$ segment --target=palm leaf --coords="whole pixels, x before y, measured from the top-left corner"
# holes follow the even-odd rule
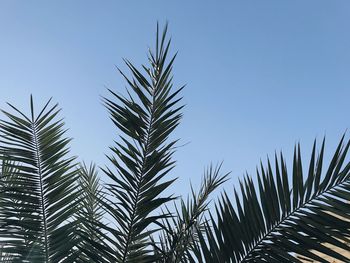
[[[78,231],[79,235],[78,250],[75,256],[75,262],[95,262],[102,261],[103,255],[100,254],[99,243],[101,248],[104,243],[100,234],[101,230],[100,226],[103,221],[104,213],[100,200],[104,198],[102,185],[100,183],[96,166],[93,163],[87,166],[84,162],[80,167],[79,172],[80,177],[78,182],[79,182],[80,203],[80,207],[76,214],[78,222],[79,220]]]
[[[327,168],[323,173],[324,151],[324,140],[319,154],[316,154],[316,141],[313,148],[308,169],[304,172],[299,144],[295,149],[293,161],[293,171],[291,175],[288,174],[284,157],[275,158],[275,172],[269,162],[266,168],[261,167],[257,174],[257,186],[250,177],[246,176],[240,184],[240,192],[234,191],[236,202],[232,202],[226,192],[217,206],[217,220],[207,227],[206,235],[200,235],[201,247],[197,247],[196,256],[200,262],[254,262],[302,262],[295,256],[297,255],[319,262],[329,262],[318,254],[320,253],[347,262],[347,257],[328,247],[331,245],[346,250],[350,250],[347,242],[350,236],[350,171],[350,163],[345,159],[350,145],[350,141],[345,144],[343,136]]]
[[[145,73],[142,73],[127,60],[124,61],[131,72],[132,77],[128,78],[125,74],[121,72],[129,85],[128,96],[125,97],[110,91],[114,99],[105,98],[104,102],[109,111],[112,120],[115,125],[122,133],[118,142],[111,149],[113,154],[108,157],[112,164],[112,168],[105,168],[104,171],[111,181],[106,186],[106,198],[103,203],[111,221],[110,226],[104,228],[110,233],[105,235],[108,245],[114,252],[107,254],[111,261],[122,262],[142,262],[153,261],[149,247],[150,241],[149,236],[155,230],[149,227],[168,215],[155,215],[153,211],[174,198],[170,196],[161,196],[162,192],[175,180],[162,180],[171,171],[175,164],[172,158],[176,141],[167,142],[169,136],[179,123],[182,115],[180,111],[183,106],[177,106],[181,98],[177,97],[182,88],[172,91],[173,87],[171,74],[175,55],[168,62],[168,55],[170,44],[166,39],[167,26],[160,37],[158,27],[155,53],[149,52],[149,67],[143,66]]]
[[[188,255],[192,252],[193,248],[198,242],[198,237],[196,231],[205,231],[205,212],[207,211],[210,200],[209,197],[214,191],[216,189],[227,180],[228,174],[222,175],[220,171],[221,165],[215,167],[211,166],[205,170],[199,192],[197,194],[191,186],[191,197],[185,201],[181,198],[180,209],[175,206],[176,210],[175,216],[164,219],[161,225],[163,230],[158,242],[154,242],[155,252],[160,255],[158,262],[169,263],[188,262]],[[166,213],[170,214],[168,207]]]
[[[21,262],[59,262],[68,256],[73,246],[74,229],[71,220],[75,210],[77,171],[74,167],[74,157],[67,157],[69,152],[68,145],[70,140],[64,137],[64,122],[56,117],[59,112],[58,105],[51,106],[49,101],[37,116],[34,111],[32,96],[30,102],[31,114],[27,116],[15,107],[9,104],[15,113],[3,112],[8,119],[1,121],[0,127],[1,139],[1,156],[7,159],[11,169],[16,171],[15,175],[4,176],[3,181],[7,182],[2,191],[2,203],[5,207],[2,211],[0,220],[2,224],[1,240],[3,251],[12,255]]]

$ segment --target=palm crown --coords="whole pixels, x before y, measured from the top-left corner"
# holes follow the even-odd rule
[[[274,165],[269,161],[257,171],[256,180],[247,175],[241,180],[238,188],[232,194],[223,192],[212,211],[208,211],[211,193],[228,179],[228,174],[221,173],[221,166],[210,166],[205,170],[200,190],[191,189],[191,196],[186,200],[163,194],[175,180],[170,174],[175,164],[173,154],[178,140],[170,140],[171,135],[180,122],[182,116],[181,91],[183,87],[174,90],[172,70],[176,55],[169,56],[171,42],[167,37],[167,25],[161,34],[157,26],[155,50],[148,53],[149,64],[138,69],[130,61],[124,60],[130,72],[130,77],[121,72],[129,87],[124,96],[110,89],[110,96],[103,99],[112,121],[121,134],[110,148],[109,165],[100,169],[108,180],[101,185],[96,165],[79,164],[69,153],[69,139],[65,137],[64,121],[59,118],[59,109],[49,101],[37,115],[31,96],[29,116],[10,104],[11,111],[3,111],[5,117],[0,124],[0,154],[1,158],[0,183],[0,250],[1,262],[246,262],[302,262],[298,256],[319,262],[327,262],[317,251],[346,262],[348,257],[329,248],[329,244],[347,250],[350,236],[350,164],[346,157],[350,143],[342,138],[329,164],[325,169],[324,160],[325,141],[321,145],[319,153],[315,141],[307,170],[303,168],[299,144],[295,149],[291,173],[287,173],[287,165],[283,155],[275,157]]]

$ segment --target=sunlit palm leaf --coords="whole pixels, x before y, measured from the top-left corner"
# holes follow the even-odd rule
[[[2,201],[6,208],[1,214],[2,230],[0,238],[3,245],[3,250],[13,255],[22,262],[58,262],[68,256],[73,246],[74,227],[70,221],[75,210],[77,173],[73,163],[74,158],[68,156],[68,144],[70,140],[64,137],[64,122],[56,117],[59,112],[58,105],[50,106],[50,100],[37,116],[34,111],[33,99],[31,97],[31,115],[27,116],[10,104],[15,113],[3,112],[8,119],[2,120],[0,125],[1,139],[1,155],[9,161],[11,168],[16,170],[15,176],[9,175],[4,178],[8,186],[2,189]],[[10,202],[4,204],[5,199]]]
[[[294,255],[300,255],[321,262],[328,262],[314,251],[318,251],[343,261],[347,262],[348,258],[329,248],[330,244],[350,251],[350,247],[346,243],[350,235],[350,163],[345,159],[350,143],[344,144],[342,139],[326,171],[323,172],[324,141],[318,155],[316,155],[316,142],[313,148],[309,165],[306,175],[303,169],[299,145],[295,150],[292,176],[288,175],[285,161],[282,155],[279,162],[276,156],[274,172],[269,162],[265,170],[262,166],[257,176],[258,184],[254,184],[251,178],[247,176],[240,185],[241,197],[235,190],[234,194],[236,202],[232,203],[226,194],[218,204],[217,211],[218,218],[210,229],[208,225],[206,236],[201,235],[201,248],[198,248],[196,253],[198,260],[209,262],[301,262]]]

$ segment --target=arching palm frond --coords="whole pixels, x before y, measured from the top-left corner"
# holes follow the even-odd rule
[[[174,166],[172,158],[176,141],[168,141],[168,137],[178,125],[182,115],[180,111],[183,106],[178,106],[180,99],[178,95],[182,88],[172,92],[172,69],[175,55],[168,61],[170,42],[166,40],[167,26],[160,37],[157,26],[157,36],[155,53],[149,52],[149,67],[143,66],[144,74],[135,68],[129,61],[125,60],[127,66],[130,70],[132,75],[131,80],[123,74],[129,86],[127,98],[110,91],[116,101],[106,98],[105,102],[113,122],[123,134],[115,146],[110,148],[114,154],[108,157],[114,167],[103,169],[112,182],[107,185],[107,196],[110,200],[103,202],[106,210],[116,227],[110,225],[107,229],[110,234],[105,236],[114,251],[111,261],[120,262],[142,262],[153,261],[149,249],[150,240],[149,236],[154,230],[149,226],[168,215],[156,215],[152,213],[162,205],[173,199],[171,196],[161,196],[162,192],[175,180],[162,180]]]
[[[205,213],[208,209],[208,205],[210,201],[209,197],[214,191],[216,189],[227,180],[228,174],[222,175],[220,171],[221,165],[215,167],[211,166],[205,170],[199,192],[197,193],[191,188],[192,196],[185,201],[181,198],[180,210],[175,205],[176,212],[173,217],[162,220],[162,226],[163,232],[158,241],[154,241],[155,253],[160,254],[158,262],[161,263],[171,263],[188,262],[188,254],[192,252],[193,248],[198,242],[198,238],[197,231],[205,231]],[[166,213],[171,213],[168,208]]]
[[[240,185],[240,195],[234,191],[236,202],[232,203],[225,193],[217,206],[217,219],[211,227],[207,227],[206,235],[201,235],[201,248],[197,247],[196,255],[199,262],[252,262],[301,262],[295,255],[299,255],[320,262],[327,262],[317,251],[348,263],[349,258],[328,247],[332,245],[346,250],[350,250],[347,242],[350,236],[350,164],[346,159],[350,141],[344,145],[344,136],[338,146],[327,170],[323,171],[324,153],[324,140],[319,155],[316,154],[316,143],[314,144],[308,169],[306,175],[303,169],[299,145],[295,148],[292,175],[288,175],[285,161],[282,155],[279,162],[275,157],[275,172],[269,162],[265,170],[262,166],[257,175],[258,183],[254,184],[251,178],[247,176]]]
[[[34,111],[32,96],[30,101],[31,109],[31,115],[27,116],[16,108],[9,104],[16,113],[2,112],[7,116],[8,120],[2,120],[0,125],[1,147],[1,155],[8,160],[9,169],[15,170],[15,174],[3,175],[2,181],[7,183],[1,190],[3,208],[0,216],[1,228],[0,238],[3,251],[15,257],[18,262],[59,262],[65,259],[70,253],[73,246],[74,234],[74,225],[71,221],[74,213],[77,199],[76,192],[76,182],[78,178],[77,172],[74,168],[74,157],[68,157],[68,144],[70,140],[64,137],[64,122],[56,117],[59,112],[58,105],[50,106],[50,100],[37,116]]]

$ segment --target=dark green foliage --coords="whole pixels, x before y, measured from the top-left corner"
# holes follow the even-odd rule
[[[56,118],[59,111],[57,105],[51,106],[49,101],[37,116],[34,111],[32,97],[30,102],[31,113],[29,117],[10,104],[15,113],[2,112],[7,116],[8,120],[2,120],[0,125],[1,141],[1,155],[4,160],[1,178],[1,208],[0,217],[1,227],[0,240],[3,252],[12,256],[16,262],[57,262],[67,257],[71,252],[73,246],[74,226],[72,219],[74,213],[77,200],[76,183],[78,175],[74,166],[74,158],[67,156],[69,139],[64,137],[63,121]]]
[[[104,198],[103,190],[97,170],[96,166],[92,164],[89,166],[82,164],[79,171],[80,177],[78,183],[78,187],[80,195],[79,208],[76,213],[76,218],[78,222],[77,229],[78,237],[77,248],[74,254],[75,256],[75,262],[98,262],[103,256],[100,251],[103,241],[101,234],[101,228],[100,224],[102,223],[104,216],[104,212],[100,200]]]
[[[295,149],[292,175],[288,175],[285,161],[282,154],[280,160],[275,157],[275,171],[269,161],[266,168],[262,167],[257,173],[257,186],[247,175],[240,184],[241,197],[234,191],[236,202],[232,203],[226,192],[217,206],[217,218],[210,229],[209,225],[206,232],[207,240],[202,235],[201,240],[201,247],[197,249],[196,254],[200,259],[209,262],[301,262],[294,256],[297,254],[321,262],[328,262],[310,250],[318,251],[343,261],[348,261],[346,257],[329,248],[330,244],[349,251],[350,247],[344,242],[349,240],[350,234],[350,164],[346,159],[350,141],[344,143],[342,138],[329,165],[324,172],[323,166],[324,140],[319,155],[316,154],[316,141],[313,148],[307,173],[303,170],[299,144]]]
[[[166,27],[160,37],[157,29],[157,36],[155,53],[149,52],[149,66],[143,66],[144,74],[135,68],[129,61],[125,60],[127,67],[131,70],[132,78],[128,78],[122,73],[129,85],[128,96],[124,97],[111,91],[112,97],[117,101],[105,98],[105,104],[109,111],[113,122],[123,133],[115,146],[110,148],[114,154],[108,157],[114,167],[103,169],[111,181],[106,187],[108,200],[103,201],[105,209],[115,223],[116,228],[106,228],[112,238],[108,242],[114,251],[113,259],[117,262],[153,262],[154,258],[150,253],[149,247],[150,243],[149,237],[155,230],[153,224],[170,216],[166,214],[157,214],[153,212],[174,198],[170,196],[162,196],[162,192],[175,180],[164,179],[173,167],[175,163],[172,158],[176,141],[167,142],[169,135],[178,125],[182,115],[180,111],[183,106],[178,106],[180,99],[178,95],[182,88],[172,92],[172,69],[175,56],[167,61],[170,44],[166,39]]]
[[[207,221],[203,215],[207,211],[209,202],[209,197],[212,192],[227,180],[228,174],[220,175],[221,165],[215,168],[211,166],[205,171],[200,189],[197,195],[191,187],[192,193],[190,198],[188,198],[186,202],[181,198],[180,209],[175,206],[176,210],[175,216],[163,220],[161,225],[163,230],[158,242],[154,242],[155,251],[160,257],[159,262],[175,262],[188,262],[188,257],[192,252],[199,241],[198,238],[197,231],[205,231],[205,224]],[[171,214],[170,209],[166,208],[166,213]]]

